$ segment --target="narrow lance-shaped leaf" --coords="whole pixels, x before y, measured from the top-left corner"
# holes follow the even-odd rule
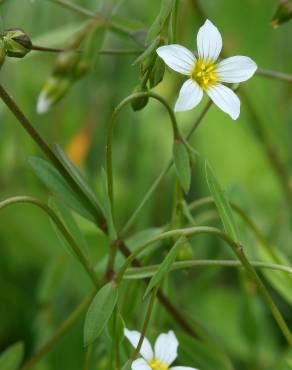
[[[160,265],[158,269],[154,275],[151,279],[147,287],[144,297],[145,298],[153,288],[159,286],[162,280],[168,273],[173,263],[176,259],[177,254],[180,246],[181,246],[181,244],[185,242],[185,238],[181,238],[177,240],[177,241],[174,245],[170,250],[166,257]]]
[[[181,140],[175,140],[173,146],[173,154],[175,167],[178,179],[185,193],[187,193],[189,190],[191,182],[191,173],[190,160],[189,156],[188,151],[184,144]]]
[[[86,218],[91,221],[95,222],[95,216],[86,208],[84,206],[78,195],[56,169],[48,162],[40,158],[36,157],[31,157],[27,160],[35,173],[39,178],[47,187],[50,191],[62,200],[63,200],[66,205],[73,209],[82,216]]]
[[[18,370],[22,361],[24,352],[24,348],[23,343],[19,342],[11,346],[4,351],[0,356],[0,370]]]
[[[88,257],[88,246],[86,241],[83,235],[70,210],[64,204],[64,203],[53,197],[49,199],[49,205],[61,219],[66,227],[68,231],[72,236],[84,254]],[[56,226],[53,221],[52,224],[57,235],[61,241],[65,246],[69,253],[75,255],[75,253],[69,244],[60,232]]]
[[[55,147],[56,153],[63,164],[65,166],[72,177],[91,201],[96,207],[101,208],[95,194],[81,174],[71,161],[63,150],[60,146],[60,145],[56,144]]]
[[[154,40],[146,49],[133,63],[133,65],[135,65],[142,62],[154,52],[155,52],[156,48],[159,46],[160,42],[160,38],[159,36],[154,39]]]
[[[213,172],[209,164],[206,161],[205,169],[206,167],[206,175],[208,186],[218,210],[219,215],[224,226],[226,232],[234,241],[238,241],[238,237],[236,225],[233,216],[231,208]]]
[[[147,41],[148,45],[162,30],[168,17],[169,17],[174,6],[174,0],[162,0],[161,4],[161,8],[159,13],[153,24],[151,26],[148,33],[146,41]]]
[[[112,314],[118,299],[118,286],[113,282],[109,282],[100,289],[93,300],[87,312],[85,320],[84,329],[84,345],[86,346],[92,343],[96,340],[103,330],[107,324]]]

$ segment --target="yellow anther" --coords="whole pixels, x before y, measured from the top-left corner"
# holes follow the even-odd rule
[[[148,362],[150,363],[148,363],[152,370],[168,370],[169,366],[166,364],[161,363],[159,360],[155,359],[152,360]]]
[[[204,90],[217,83],[218,79],[216,72],[217,66],[216,64],[210,61],[204,61],[200,59],[198,59],[195,64],[193,69],[191,73],[191,79],[197,83]]]

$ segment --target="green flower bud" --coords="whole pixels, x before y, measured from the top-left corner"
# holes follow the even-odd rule
[[[179,247],[176,259],[179,261],[188,260],[194,259],[193,258],[193,250],[189,242],[187,241]]]
[[[45,84],[39,96],[37,104],[37,111],[40,115],[46,112],[64,96],[74,81],[66,77],[65,78],[59,77],[51,76]]]
[[[149,78],[150,88],[152,88],[159,84],[162,80],[164,76],[165,70],[165,65],[164,61],[160,58],[158,58],[155,62],[154,66],[151,71]]]
[[[131,106],[134,111],[138,111],[143,109],[147,104],[149,99],[149,97],[140,97],[135,99],[131,102]],[[148,91],[147,87],[143,87],[139,85],[134,88],[133,93],[148,92]]]
[[[292,19],[292,0],[281,0],[275,13],[271,22],[273,28],[278,28],[281,24],[286,22]]]
[[[13,28],[15,29],[9,29],[3,32],[3,39],[7,56],[11,57],[20,58],[24,57],[27,53],[31,51],[32,47],[32,43],[30,39],[26,33],[22,30],[18,28]]]

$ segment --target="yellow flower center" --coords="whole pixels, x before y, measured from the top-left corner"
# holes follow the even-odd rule
[[[149,362],[149,366],[150,366],[152,370],[168,370],[169,366],[166,364],[161,363],[159,360],[155,359],[154,359],[150,361]]]
[[[197,83],[204,90],[217,83],[218,79],[218,77],[216,73],[217,65],[213,62],[205,60],[199,59],[198,59],[195,64],[193,69],[191,73],[191,79]]]

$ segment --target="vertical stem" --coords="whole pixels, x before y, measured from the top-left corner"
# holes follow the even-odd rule
[[[136,358],[139,353],[143,343],[146,333],[150,320],[154,305],[155,299],[157,294],[158,288],[155,288],[152,293],[150,298],[145,317],[142,329],[141,330],[141,336],[140,336],[138,344],[133,353],[131,357],[131,363]]]

